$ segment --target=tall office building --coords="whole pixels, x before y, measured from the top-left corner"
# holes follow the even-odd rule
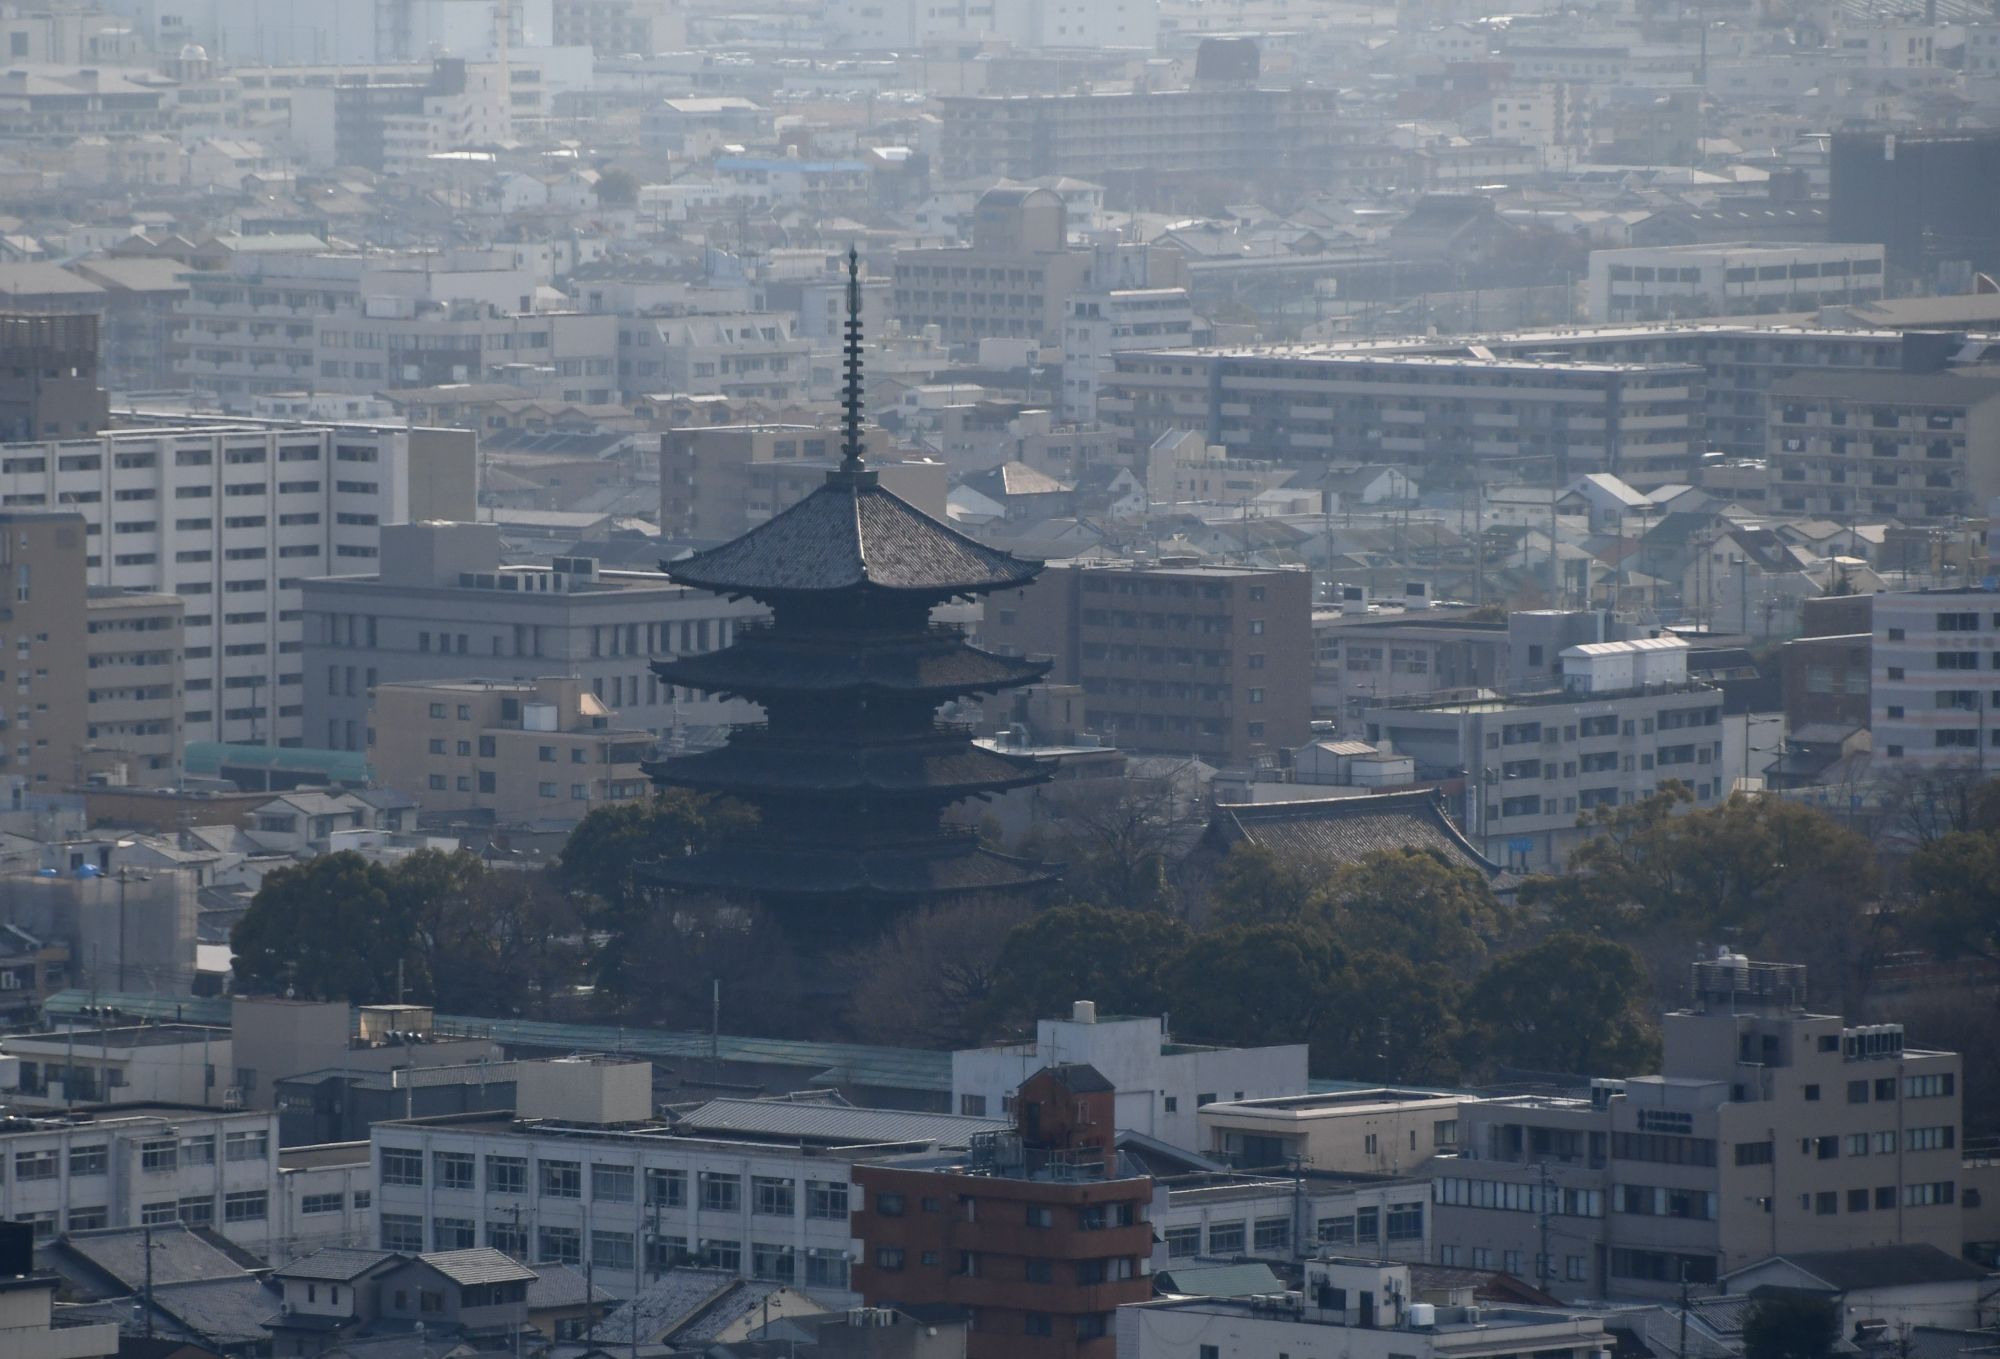
[[[468,431],[403,430],[372,426],[243,422],[118,430],[87,439],[0,445],[0,504],[15,510],[73,511],[82,517],[85,578],[89,585],[179,595],[185,602],[185,738],[260,744],[299,744],[303,736],[303,582],[309,576],[374,568],[380,526],[470,505],[473,435]]]
[[[62,792],[79,781],[86,733],[84,694],[86,673],[85,620],[87,604],[83,564],[86,539],[84,516],[72,513],[9,511],[0,514],[0,629],[0,671],[12,671],[6,703],[0,706],[0,774],[17,803],[21,795]]]

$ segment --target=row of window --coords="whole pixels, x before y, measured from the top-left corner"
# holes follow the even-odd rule
[[[638,1169],[628,1164],[560,1160],[539,1158],[535,1163],[536,1190],[543,1198],[582,1199],[587,1174],[591,1202],[634,1203],[639,1189]],[[784,1177],[750,1176],[750,1211],[763,1216],[797,1216],[802,1205],[807,1219],[842,1220],[848,1216],[848,1185],[844,1182],[806,1181],[802,1197],[797,1181]],[[697,1174],[698,1204],[703,1211],[734,1212],[743,1208],[743,1175],[704,1171]],[[437,1189],[475,1191],[479,1158],[470,1152],[435,1151],[429,1161]],[[648,1168],[644,1170],[645,1206],[682,1208],[688,1204],[688,1172],[682,1169]],[[380,1182],[389,1186],[420,1186],[425,1183],[426,1161],[421,1149],[384,1147],[381,1152]],[[485,1155],[485,1188],[488,1193],[522,1195],[528,1193],[528,1157]]]
[[[690,1239],[650,1231],[644,1234],[543,1224],[531,1236],[527,1228],[515,1221],[489,1221],[484,1227],[485,1245],[519,1260],[581,1267],[587,1260],[592,1269],[618,1272],[644,1270],[653,1277],[686,1264],[742,1274],[745,1261],[745,1242],[733,1239]],[[757,1279],[843,1289],[848,1285],[848,1261],[846,1251],[822,1247],[801,1251],[790,1245],[752,1241],[748,1245],[750,1275]],[[383,1213],[377,1226],[382,1249],[413,1253],[425,1250],[426,1224],[421,1216]],[[478,1245],[479,1225],[471,1219],[441,1216],[429,1221],[430,1249],[441,1251],[468,1249]]]
[[[1548,1186],[1546,1190],[1538,1184],[1480,1180],[1457,1177],[1439,1177],[1433,1181],[1433,1199],[1440,1205],[1539,1213],[1545,1209],[1552,1214],[1600,1219],[1604,1214],[1604,1196],[1602,1190]]]

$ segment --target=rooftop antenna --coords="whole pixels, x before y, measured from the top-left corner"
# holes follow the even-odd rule
[[[845,382],[842,403],[844,410],[843,459],[839,470],[844,473],[859,473],[864,470],[864,453],[862,437],[862,415],[864,404],[862,380],[862,322],[858,248],[851,243],[848,256],[847,307],[844,353]]]

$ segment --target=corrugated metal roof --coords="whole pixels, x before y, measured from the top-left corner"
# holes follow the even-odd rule
[[[849,1145],[921,1140],[952,1148],[968,1147],[973,1134],[1009,1127],[1005,1120],[930,1113],[865,1109],[809,1102],[720,1098],[712,1100],[681,1119],[680,1127],[704,1132],[762,1136]]]

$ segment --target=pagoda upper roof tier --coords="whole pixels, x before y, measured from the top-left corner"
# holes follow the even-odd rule
[[[968,645],[956,629],[939,627],[875,640],[862,637],[803,636],[764,624],[739,629],[737,642],[725,649],[653,662],[652,669],[663,683],[710,692],[756,697],[760,695],[862,693],[946,697],[999,691],[1035,682],[1049,672],[1049,663],[994,655]]]
[[[974,837],[948,833],[931,840],[859,847],[837,845],[746,843],[726,845],[694,856],[659,860],[645,866],[642,875],[657,883],[689,890],[781,897],[826,899],[859,896],[912,900],[985,892],[1019,891],[1053,881],[1057,870],[1043,863],[1002,855],[978,846]]]
[[[662,566],[674,582],[727,595],[767,596],[845,591],[863,587],[942,598],[1023,586],[1041,570],[1040,565],[984,545],[928,515],[881,487],[874,472],[835,471],[811,494],[759,526],[726,543]]]
[[[1051,771],[1029,758],[998,753],[973,744],[956,732],[936,731],[917,739],[887,739],[877,743],[832,741],[804,736],[784,736],[762,728],[742,727],[722,747],[646,765],[647,772],[658,781],[677,786],[749,797],[831,794],[926,795],[947,801],[1046,781]]]

